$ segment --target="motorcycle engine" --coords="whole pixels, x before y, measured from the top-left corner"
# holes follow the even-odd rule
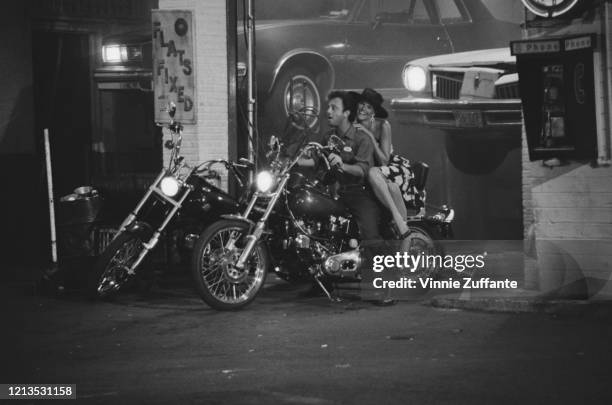
[[[355,248],[358,244],[357,240],[349,237],[350,220],[344,217],[330,216],[327,220],[323,221],[310,219],[300,219],[296,220],[297,232],[295,236],[288,238],[285,242],[287,247],[291,246],[296,249],[301,260],[312,265],[324,263],[328,257],[332,256],[349,248]]]
[[[299,232],[296,238],[305,236],[311,239],[330,242],[345,239],[348,233],[349,229],[350,220],[343,217],[330,216],[326,221],[307,219],[299,219],[295,221]]]

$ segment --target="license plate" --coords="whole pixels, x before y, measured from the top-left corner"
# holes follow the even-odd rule
[[[483,127],[483,122],[482,115],[480,111],[467,111],[463,110],[461,111],[455,111],[454,114],[456,121],[458,127],[467,127],[471,128],[478,127]]]

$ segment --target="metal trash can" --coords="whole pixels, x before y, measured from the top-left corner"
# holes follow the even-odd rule
[[[58,247],[60,260],[73,257],[83,257],[95,255],[95,234],[94,229],[97,218],[101,208],[102,202],[97,190],[88,186],[76,188],[73,193],[61,197],[58,206],[57,222],[58,228]]]

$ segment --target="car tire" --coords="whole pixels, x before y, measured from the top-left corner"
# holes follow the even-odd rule
[[[317,73],[302,67],[289,67],[281,72],[276,81],[271,93],[266,101],[264,119],[270,134],[282,135],[286,125],[289,111],[306,112],[306,124],[311,131],[318,133],[324,118],[324,102],[328,89],[324,87],[324,73]],[[294,103],[290,102],[291,90],[294,97]],[[290,89],[293,82],[293,90]]]

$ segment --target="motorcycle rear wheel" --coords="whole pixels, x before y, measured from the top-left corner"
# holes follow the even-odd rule
[[[249,230],[249,226],[246,222],[231,220],[222,220],[212,224],[202,232],[194,249],[192,263],[192,273],[198,293],[205,303],[214,309],[228,311],[241,309],[253,301],[263,286],[266,278],[270,261],[267,250],[261,242],[256,245],[248,259],[244,269],[237,269],[234,265],[243,249],[246,243],[245,238]],[[236,241],[234,249],[228,249],[228,242],[231,239]]]
[[[444,251],[440,244],[436,241],[424,227],[409,225],[411,232],[409,236],[409,254],[415,256],[421,254],[428,256],[444,256]],[[422,267],[417,270],[414,275],[421,277],[437,276],[444,268],[435,265],[434,267]]]
[[[142,239],[136,234],[129,232],[124,232],[113,240],[107,247],[96,262],[92,272],[88,275],[87,284],[87,290],[88,294],[91,298],[110,299],[127,283],[130,277],[127,271],[138,257],[144,248]]]

